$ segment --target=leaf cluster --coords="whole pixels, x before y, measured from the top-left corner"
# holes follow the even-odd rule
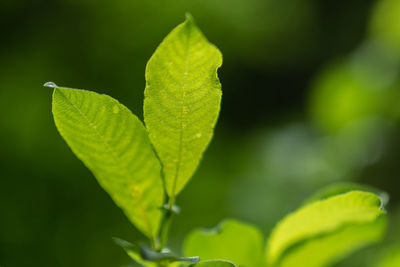
[[[147,267],[195,264],[204,267],[231,267],[236,265],[252,267],[271,266],[324,266],[332,263],[363,246],[379,241],[386,229],[386,214],[383,208],[386,199],[376,190],[356,185],[341,185],[321,191],[309,199],[297,210],[287,216],[277,224],[267,241],[256,227],[234,220],[226,220],[213,230],[196,230],[189,234],[184,242],[183,257],[175,255],[166,248],[168,231],[174,215],[179,209],[176,205],[176,198],[196,171],[205,150],[211,140],[220,109],[221,95],[221,86],[216,72],[222,63],[222,56],[218,49],[210,43],[196,26],[189,14],[186,21],[175,28],[161,43],[146,66],[146,83],[144,103],[144,124],[127,108],[112,97],[89,91],[60,87],[53,83],[45,83],[49,87],[54,88],[53,99],[53,112],[55,124],[61,135],[75,154],[92,172],[101,186],[124,212],[129,219],[151,242],[151,247],[135,244],[119,239],[114,240],[137,262]]]

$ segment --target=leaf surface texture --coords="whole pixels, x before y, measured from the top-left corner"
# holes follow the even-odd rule
[[[144,117],[146,126],[151,141],[163,166],[163,172],[168,195],[173,198],[182,190],[195,171],[207,146],[210,142],[220,109],[221,93],[221,85],[217,76],[217,69],[222,65],[222,56],[218,49],[207,40],[194,23],[192,18],[188,16],[187,20],[175,28],[160,44],[149,61],[146,68],[146,84],[144,106]]]
[[[130,220],[147,236],[154,237],[158,231],[162,213],[160,208],[163,203],[164,196],[161,175],[161,167],[153,151],[143,124],[127,108],[111,97],[83,90],[64,88],[55,88],[53,95],[53,114],[56,125],[60,133],[75,154],[92,172],[101,186],[105,189]]]

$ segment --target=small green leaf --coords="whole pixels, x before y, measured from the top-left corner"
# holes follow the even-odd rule
[[[235,267],[237,266],[233,263],[229,261],[225,260],[205,260],[207,261],[203,261],[193,266],[198,267]]]
[[[215,258],[230,260],[234,262],[240,266],[255,267],[263,266],[263,250],[264,242],[261,232],[256,228],[250,225],[234,220],[226,220],[214,229],[208,230],[196,230],[190,233],[186,238],[184,244],[184,255],[199,255],[202,260],[217,259]]]
[[[161,43],[147,64],[146,73],[146,84],[144,106],[144,118],[150,139],[162,163],[167,193],[173,199],[184,187],[195,171],[207,146],[210,142],[220,109],[221,93],[221,87],[217,75],[217,69],[222,65],[222,55],[214,45],[210,44],[194,23],[192,18],[188,16],[185,22],[175,28]]]
[[[157,267],[157,263],[155,262],[148,261],[144,260],[141,256],[141,248],[138,244],[133,244],[129,242],[119,238],[113,238],[115,243],[121,247],[123,248],[127,255],[140,265],[148,267]]]
[[[75,154],[92,172],[100,184],[110,195],[115,202],[124,212],[129,219],[145,234],[150,237],[155,237],[158,231],[162,213],[161,209],[164,197],[162,181],[160,175],[161,167],[153,151],[143,124],[124,106],[114,99],[106,95],[102,95],[89,91],[55,87],[53,95],[53,112],[55,123],[60,133]]]
[[[293,266],[305,266],[312,267],[323,266],[341,258],[353,251],[363,246],[380,240],[386,228],[386,213],[381,209],[382,205],[381,200],[378,196],[372,193],[359,191],[351,191],[346,193],[334,196],[305,205],[285,218],[276,226],[271,235],[268,242],[267,253],[267,261],[270,266],[290,267]]]
[[[181,262],[190,263],[198,263],[200,259],[196,256],[192,257],[179,257],[168,251],[163,251],[159,252],[151,250],[146,247],[135,244],[130,243],[124,240],[118,238],[114,238],[114,241],[125,250],[126,253],[135,261],[143,266],[152,267],[158,266],[158,262],[168,263],[170,267],[172,265],[169,263],[183,263]]]

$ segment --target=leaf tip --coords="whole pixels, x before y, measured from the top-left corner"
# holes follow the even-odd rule
[[[124,240],[117,237],[114,237],[112,238],[115,243],[119,246],[123,248],[129,248],[133,246],[133,244],[129,243],[130,242]]]
[[[194,19],[192,15],[190,14],[192,13],[186,12],[185,16],[186,20],[186,22],[194,23]]]
[[[58,86],[53,82],[49,81],[49,82],[44,83],[43,87],[44,86],[45,87],[52,88],[55,89],[53,88],[58,88]]]
[[[182,261],[191,263],[196,264],[200,262],[200,257],[198,256],[193,256],[191,257],[184,257],[178,258]]]
[[[386,192],[380,192],[378,195],[380,199],[381,204],[380,207],[381,210],[386,211],[386,206],[388,203],[390,199],[390,195]]]

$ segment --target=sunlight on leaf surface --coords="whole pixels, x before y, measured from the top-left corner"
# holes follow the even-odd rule
[[[188,16],[185,22],[174,29],[161,43],[149,61],[146,70],[146,84],[144,106],[144,117],[150,139],[162,163],[167,193],[173,199],[182,189],[192,176],[198,165],[203,153],[211,139],[220,108],[221,94],[221,87],[217,75],[217,69],[222,65],[222,55],[214,45],[210,44],[194,23],[192,18]]]
[[[328,263],[338,259],[344,256],[354,250],[367,244],[380,240],[386,228],[386,214],[381,208],[382,205],[381,200],[378,196],[372,193],[359,191],[351,191],[346,193],[333,196],[323,200],[313,202],[302,207],[285,218],[276,226],[271,235],[268,242],[267,253],[267,262],[272,266],[307,266],[323,266]]]
[[[102,187],[107,191],[115,202],[124,212],[129,219],[147,236],[154,237],[158,232],[161,216],[161,207],[163,203],[164,194],[160,172],[160,165],[153,151],[143,124],[124,106],[114,99],[106,95],[102,95],[89,91],[65,88],[55,88],[53,95],[53,114],[56,125],[60,133],[75,154],[93,173]]]

